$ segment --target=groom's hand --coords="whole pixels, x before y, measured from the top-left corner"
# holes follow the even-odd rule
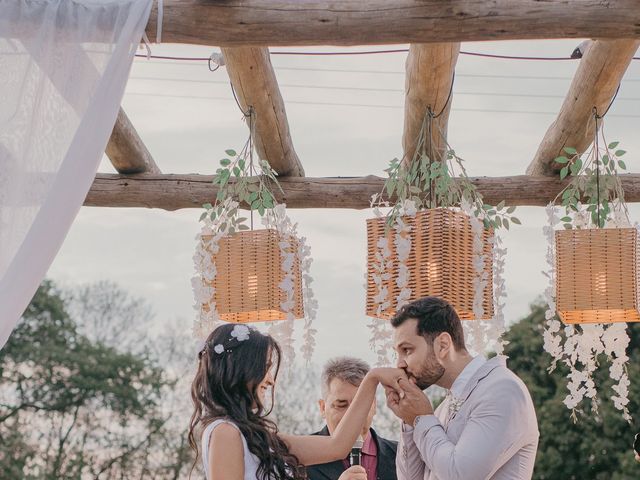
[[[389,388],[385,388],[387,403],[388,408],[399,418],[401,418],[400,409],[400,395],[394,390]]]
[[[396,415],[400,417],[405,424],[412,426],[417,416],[424,415],[429,415],[435,413],[429,399],[418,386],[406,379],[399,379],[399,385],[404,393],[403,397],[399,399],[396,410],[392,409]],[[387,398],[389,403],[389,396]]]

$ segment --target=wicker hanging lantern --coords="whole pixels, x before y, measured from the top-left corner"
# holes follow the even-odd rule
[[[293,253],[293,264],[290,270],[293,284],[293,307],[290,311],[296,319],[304,317],[301,267],[297,239],[293,237],[284,238],[276,229],[263,229],[239,232],[221,239],[218,252],[212,256],[217,271],[212,283],[214,291],[212,300],[221,320],[240,323],[282,320],[287,319],[287,313],[282,305],[287,299],[287,293],[281,286],[287,275],[283,267],[286,253]],[[283,253],[280,246],[281,241],[287,241],[289,245]]]
[[[556,282],[557,310],[562,321],[568,324],[628,322],[640,322],[639,305],[639,276],[638,251],[640,244],[640,238],[636,228],[606,228],[604,229],[574,229],[555,232],[557,280]]]
[[[470,320],[475,319],[473,306],[475,293],[474,281],[478,275],[474,266],[474,234],[469,217],[464,213],[445,208],[437,208],[418,211],[415,216],[409,216],[401,218],[410,228],[411,251],[405,263],[409,271],[409,282],[408,286],[411,290],[411,300],[428,296],[439,296],[453,305],[461,319]],[[396,299],[400,291],[397,280],[399,275],[399,265],[396,248],[393,241],[393,232],[385,228],[386,218],[367,219],[368,258],[366,315],[373,317],[388,319],[397,311]],[[483,275],[486,280],[482,295],[483,319],[493,318],[493,260],[490,239],[493,232],[483,229]],[[382,280],[388,291],[389,305],[379,313],[376,298],[379,288],[374,279],[380,237],[387,238],[387,245],[391,253],[385,262],[391,266]]]

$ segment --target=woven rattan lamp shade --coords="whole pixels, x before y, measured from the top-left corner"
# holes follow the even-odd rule
[[[555,232],[557,277],[556,290],[556,301],[558,313],[563,322],[571,324],[584,323],[640,322],[638,299],[638,257],[639,237],[636,228],[613,228],[611,229],[574,229]]]
[[[466,214],[452,210],[440,208],[420,211],[413,217],[407,217],[403,219],[411,228],[411,249],[407,263],[410,274],[409,286],[413,300],[427,296],[437,296],[443,298],[453,305],[461,319],[470,320],[475,319],[473,312],[475,272],[473,262],[474,256],[473,247],[474,235],[469,218]],[[393,240],[393,231],[385,232],[385,218],[367,219],[368,258],[366,315],[373,317],[388,319],[396,312],[395,300],[400,291],[396,283],[398,276],[398,265],[395,246]],[[393,264],[390,278],[385,282],[393,304],[379,315],[374,298],[378,292],[373,279],[378,240],[381,236],[387,238]],[[483,234],[485,259],[485,270],[488,280],[483,295],[484,320],[493,317],[493,292],[492,249],[489,240],[491,233],[485,230]]]
[[[283,259],[279,244],[283,238],[276,230],[270,229],[240,232],[220,240],[218,253],[214,255],[216,273],[213,283],[216,308],[221,319],[225,321],[242,323],[249,322],[284,320],[286,316],[281,307],[281,303],[286,301],[286,293],[280,288],[280,284],[285,277],[282,267]],[[301,267],[298,253],[298,243],[296,239],[289,239],[292,251],[296,253],[292,272],[294,276],[294,297],[295,305],[293,311],[295,318],[304,317],[302,294]]]

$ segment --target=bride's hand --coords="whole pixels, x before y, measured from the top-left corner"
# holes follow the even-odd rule
[[[387,389],[392,389],[402,398],[404,397],[404,393],[399,383],[401,379],[408,380],[406,373],[404,370],[397,368],[382,367],[372,369],[369,374]]]

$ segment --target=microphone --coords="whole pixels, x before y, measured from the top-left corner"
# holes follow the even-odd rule
[[[361,452],[363,445],[363,440],[359,437],[355,442],[351,450],[350,459],[350,465],[352,466],[357,465],[361,465]]]

